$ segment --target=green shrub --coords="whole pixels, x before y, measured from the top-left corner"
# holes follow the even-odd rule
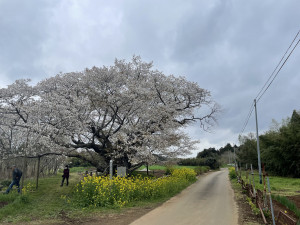
[[[195,171],[197,175],[198,175],[208,172],[210,168],[207,166],[196,166],[198,167],[194,168]]]
[[[247,197],[248,204],[252,207],[251,208],[255,215],[259,215],[260,213],[260,211],[252,201],[251,198]]]
[[[139,176],[135,177],[134,176],[128,177],[113,177],[113,179],[109,179],[109,177],[99,177],[89,176],[84,178],[76,187],[72,198],[72,202],[82,207],[90,206],[95,207],[106,207],[119,208],[129,204],[131,202],[162,198],[173,195],[184,189],[190,184],[196,180],[196,174],[193,169],[185,168],[180,169],[173,169],[171,176],[162,177],[157,179]]]
[[[171,175],[174,170],[175,169],[173,165],[166,165],[166,170],[165,174],[167,175]]]
[[[10,185],[11,181],[9,180],[3,180],[5,181],[1,181],[0,185],[5,186],[3,187],[8,187]]]
[[[208,166],[212,169],[217,169],[221,166],[220,165],[217,159],[212,157],[208,157],[206,158],[193,158],[181,159],[178,163],[178,165],[191,166]]]
[[[238,178],[237,177],[236,172],[234,167],[230,167],[229,170],[229,176],[231,180],[234,179]]]

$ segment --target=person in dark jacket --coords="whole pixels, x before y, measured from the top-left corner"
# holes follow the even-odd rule
[[[65,178],[67,183],[66,184],[68,187],[69,181],[68,183],[69,177],[69,169],[67,164],[64,169],[62,177],[63,177],[61,184],[62,187],[64,183]]]
[[[12,167],[12,174],[13,178],[12,182],[9,186],[5,193],[8,194],[14,185],[18,186],[17,187],[18,193],[20,193],[20,185],[19,183],[22,176],[22,171],[18,169],[14,164]]]

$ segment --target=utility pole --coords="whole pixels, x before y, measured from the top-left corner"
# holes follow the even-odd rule
[[[254,99],[255,112],[256,124],[256,129],[257,145],[257,150],[258,160],[259,176],[260,180],[260,184],[262,184],[262,177],[261,166],[260,151],[259,142],[258,127],[257,112],[256,99]]]

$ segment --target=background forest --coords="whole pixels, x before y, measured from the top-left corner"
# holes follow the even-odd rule
[[[261,161],[265,165],[266,171],[275,175],[296,177],[300,178],[300,113],[294,110],[291,117],[284,120],[280,123],[273,120],[271,128],[263,134],[259,136],[260,140]],[[201,166],[205,165],[210,166],[213,170],[223,164],[230,164],[234,163],[234,147],[236,151],[236,157],[237,163],[241,164],[242,167],[250,166],[251,163],[254,168],[258,168],[257,147],[256,137],[252,132],[247,135],[239,137],[240,146],[233,146],[229,144],[219,149],[212,148],[204,149],[203,151],[199,152],[196,158],[182,159],[179,163],[183,165],[197,165]]]

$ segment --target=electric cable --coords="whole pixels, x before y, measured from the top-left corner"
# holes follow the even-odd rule
[[[271,75],[270,75],[268,79],[265,83],[264,85],[259,92],[255,98],[256,100],[265,87],[274,74],[277,69],[285,57],[287,53],[293,44],[300,32],[300,30],[299,30],[292,42],[284,54],[274,70],[273,71]]]
[[[242,129],[240,133],[241,135],[243,133],[248,123],[253,111],[254,107],[254,103],[252,103],[252,104],[249,111],[245,121]]]
[[[277,76],[278,74],[281,70],[291,55],[299,43],[300,41],[300,37],[299,39],[294,47],[288,56],[285,60],[284,62],[279,69],[271,81],[267,87],[259,97],[257,100],[257,102],[258,102],[268,89],[273,82]]]
[[[258,93],[255,99],[256,99],[256,103],[258,102],[269,88],[289,58],[299,43],[300,41],[300,37],[299,39],[290,52],[289,51],[290,50],[298,36],[300,32],[300,29],[295,36],[293,40],[286,51],[268,79]],[[244,131],[248,123],[254,109],[254,103],[252,103],[250,109],[248,113],[245,121],[242,127],[241,133],[238,135],[241,135]],[[288,52],[289,52],[288,56],[285,58]],[[278,69],[279,65],[281,67]],[[283,60],[283,64],[282,62]]]

